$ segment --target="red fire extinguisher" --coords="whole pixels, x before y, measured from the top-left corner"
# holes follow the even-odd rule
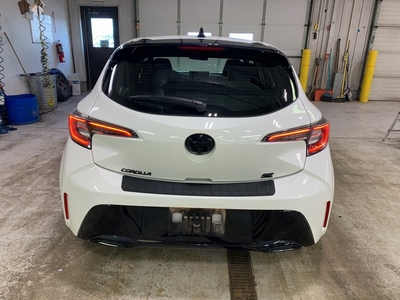
[[[64,53],[62,45],[59,40],[58,42],[57,40],[56,45],[56,47],[58,55],[59,61],[60,63],[64,63],[65,61],[64,57]]]

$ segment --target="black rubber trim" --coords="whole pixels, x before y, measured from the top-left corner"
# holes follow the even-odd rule
[[[127,176],[123,176],[122,183],[122,190],[128,192],[159,194],[178,195],[208,196],[212,196],[216,197],[221,196],[237,197],[250,196],[271,196],[275,194],[274,180],[270,180],[258,182],[243,183],[211,184],[187,183],[165,182],[163,181],[149,180]]]

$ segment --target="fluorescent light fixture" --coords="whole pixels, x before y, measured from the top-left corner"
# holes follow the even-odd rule
[[[254,34],[252,33],[230,33],[229,36],[231,38],[241,39],[248,40],[252,41],[253,39]]]

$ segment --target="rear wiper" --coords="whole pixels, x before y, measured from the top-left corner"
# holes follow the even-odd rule
[[[165,102],[182,105],[183,106],[191,108],[195,108],[198,112],[204,112],[206,109],[206,103],[205,103],[201,101],[183,98],[167,96],[147,95],[138,95],[136,96],[130,96],[129,98],[134,101],[138,101],[143,102],[148,101]]]
[[[229,86],[226,84],[224,84],[212,81],[203,81],[199,80],[201,81],[197,81],[197,83],[211,84],[212,85],[225,87],[225,88]]]

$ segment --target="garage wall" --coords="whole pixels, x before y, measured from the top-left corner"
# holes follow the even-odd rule
[[[349,54],[350,68],[349,85],[354,99],[358,98],[358,92],[360,85],[363,67],[368,47],[368,39],[372,19],[375,0],[337,0],[333,1],[325,0],[314,0],[313,10],[310,22],[310,27],[308,43],[308,47],[312,52],[308,85],[308,91],[311,87],[314,79],[316,63],[316,58],[322,59],[317,78],[316,88],[326,89],[327,73],[327,63],[324,56],[329,53],[332,48],[331,65],[331,88],[333,85],[333,81],[335,70],[335,62],[338,58],[338,72],[343,73],[343,56],[345,51],[347,40],[349,40]],[[340,51],[336,50],[339,38],[340,40]]]
[[[30,92],[26,79],[17,75],[24,73],[18,61],[12,50],[12,49],[4,34],[5,32],[10,39],[27,73],[41,72],[42,68],[40,57],[41,45],[32,43],[30,21],[21,14],[16,1],[9,1],[1,0],[0,13],[0,27],[1,25],[0,35],[3,39],[2,44],[3,51],[0,55],[4,60],[1,64],[4,68],[3,75],[6,77],[2,80],[5,84],[5,90],[7,94],[21,94]],[[60,40],[63,45],[66,63],[59,63],[58,58],[54,44],[48,44],[49,48],[47,53],[48,57],[49,68],[58,68],[66,75],[73,73],[73,62],[69,36],[69,29],[67,9],[67,0],[51,0],[53,1],[46,1],[45,15],[52,15],[53,12],[53,36],[54,40]]]
[[[137,19],[139,23],[138,36],[148,36],[184,34],[191,32],[198,32],[200,27],[214,36],[227,36],[231,33],[253,33],[253,40],[261,40],[275,45],[288,55],[297,71],[299,70],[301,51],[304,45],[305,25],[308,15],[310,0],[304,0],[291,1],[287,0],[253,0],[249,1],[235,0],[204,0],[200,1],[194,0],[136,0],[136,6],[138,10]]]
[[[379,51],[369,100],[393,100],[400,101],[400,28],[400,1],[396,0],[384,0],[380,5],[379,14],[374,41],[370,48]]]
[[[331,77],[333,86],[333,76],[335,72],[334,63],[338,59],[338,71],[343,73],[343,56],[347,40],[350,41],[349,57],[350,61],[350,76],[349,83],[353,96],[353,100],[357,98],[365,59],[368,46],[369,31],[373,14],[374,3],[379,0],[269,0],[253,0],[249,1],[235,0],[128,0],[68,0],[76,71],[80,74],[82,85],[85,85],[86,75],[83,50],[80,14],[80,6],[119,6],[120,38],[121,42],[139,36],[151,36],[185,34],[189,32],[197,32],[201,26],[208,32],[215,36],[227,36],[231,33],[250,33],[254,35],[253,40],[261,40],[275,45],[288,55],[298,73],[299,72],[302,48],[308,47],[312,52],[307,91],[311,88],[316,65],[316,57],[324,60],[325,54],[332,50],[332,60]],[[324,61],[319,70],[316,88],[326,88],[327,70],[323,68],[328,64]],[[337,40],[341,39],[340,50],[336,50]],[[393,0],[386,0],[384,2],[397,2]]]

